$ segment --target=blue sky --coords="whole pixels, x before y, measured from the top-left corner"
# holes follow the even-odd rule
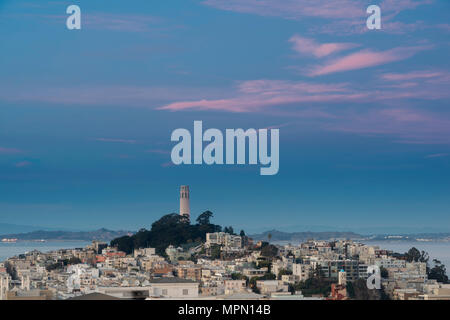
[[[326,1],[292,0],[215,0],[133,1],[132,5],[125,1],[17,1],[0,1],[0,222],[77,229],[109,228],[136,229],[148,226],[161,215],[178,211],[178,188],[182,183],[191,185],[191,204],[193,217],[207,209],[215,213],[214,222],[253,232],[274,228],[282,230],[343,230],[450,231],[450,71],[448,66],[450,25],[448,21],[450,2],[443,0]],[[258,128],[275,127],[280,129],[280,172],[274,176],[259,176],[259,166],[175,166],[170,164],[171,132],[177,128],[192,129],[194,120],[202,120],[204,128]],[[366,30],[366,11],[368,4],[381,5],[382,30]],[[66,8],[71,4],[79,5],[82,12],[82,30],[66,29]]]

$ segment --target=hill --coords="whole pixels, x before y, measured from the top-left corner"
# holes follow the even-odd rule
[[[206,211],[197,218],[197,224],[190,224],[190,221],[184,217],[176,213],[168,214],[164,216],[152,224],[151,230],[142,229],[132,236],[122,236],[111,241],[111,246],[117,246],[119,250],[130,253],[135,249],[140,248],[153,247],[159,255],[165,255],[165,249],[170,245],[179,246],[187,243],[200,242],[204,241],[207,233],[217,232],[222,230],[222,226],[210,224],[210,219],[213,215],[211,211]]]

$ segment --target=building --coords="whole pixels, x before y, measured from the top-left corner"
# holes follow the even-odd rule
[[[246,280],[225,280],[224,282],[225,290],[225,294],[228,295],[235,293],[241,292],[245,292],[246,290]]]
[[[213,233],[207,233],[206,236],[206,242],[205,244],[206,248],[210,248],[211,246],[216,245],[222,246],[227,249],[238,249],[242,248],[242,237],[237,235],[233,235],[228,233],[222,232],[217,232]]]
[[[188,279],[196,281],[200,281],[201,279],[202,273],[202,269],[200,266],[192,265],[180,265],[175,268],[175,274],[176,274],[178,278],[184,279]]]
[[[282,281],[278,280],[257,280],[256,283],[256,287],[260,290],[261,294],[270,294],[276,292],[288,292],[288,285],[284,284]]]
[[[189,186],[185,185],[184,185],[180,187],[180,210],[179,214],[188,218],[190,218],[190,197]]]
[[[165,298],[188,299],[197,298],[199,295],[199,283],[194,281],[184,279],[174,278],[161,278],[159,279],[154,279],[150,281],[151,285],[150,293],[150,297],[157,298]]]
[[[313,270],[313,266],[309,264],[293,264],[293,275],[298,276],[298,281],[302,281],[307,280],[310,276]]]

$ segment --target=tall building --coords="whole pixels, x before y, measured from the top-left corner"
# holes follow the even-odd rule
[[[180,187],[180,209],[179,214],[187,217],[190,218],[190,212],[189,197],[190,199],[189,192],[189,186],[185,185],[184,185]]]

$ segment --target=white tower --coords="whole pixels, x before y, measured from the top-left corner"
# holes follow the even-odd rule
[[[184,185],[180,187],[180,209],[179,214],[188,217],[186,218],[190,218],[190,212],[189,197],[190,199],[189,192],[189,186],[185,185]]]
[[[343,269],[338,273],[338,284],[341,285],[345,286],[347,281],[346,282],[347,278],[346,273]]]

